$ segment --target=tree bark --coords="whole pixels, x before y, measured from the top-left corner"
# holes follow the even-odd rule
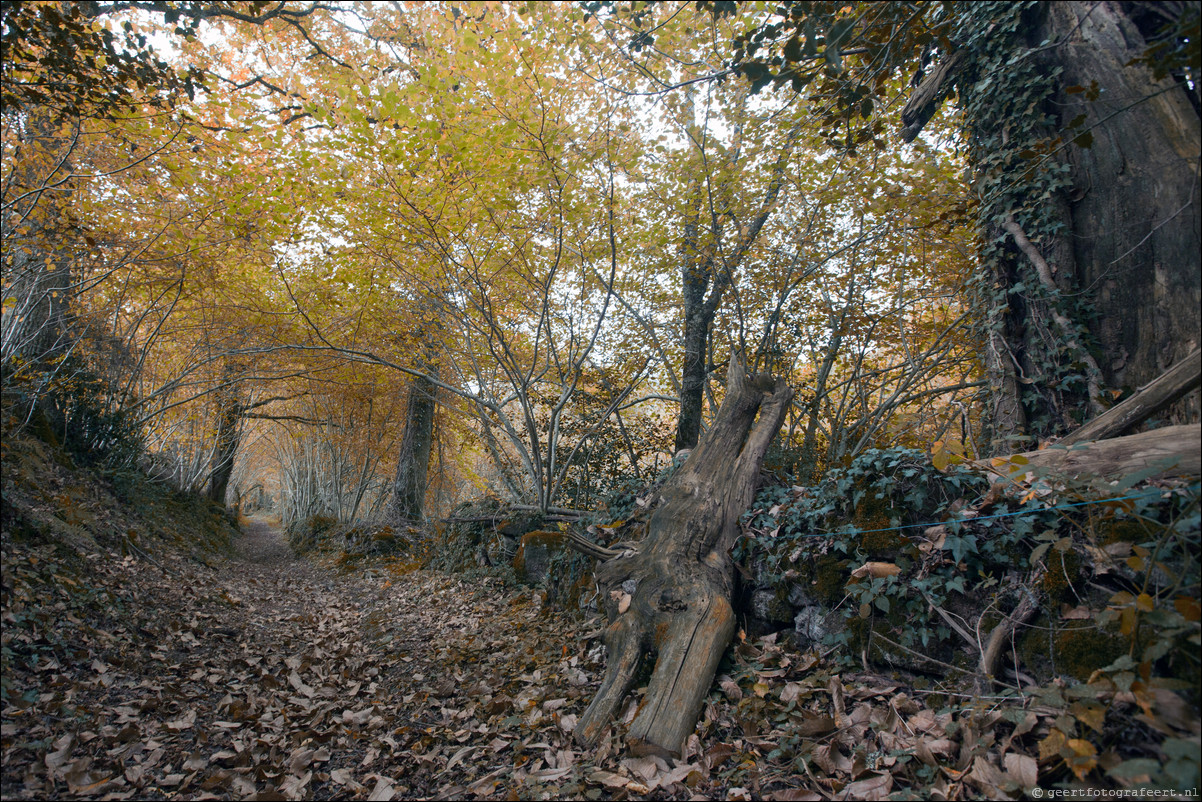
[[[425,499],[429,481],[429,465],[433,442],[434,420],[437,404],[437,389],[429,379],[416,376],[410,385],[406,408],[405,429],[398,458],[392,509],[396,518],[403,522],[419,522],[423,519]],[[437,378],[437,368],[427,367]]]
[[[1202,473],[1202,423],[1161,428],[1129,436],[1078,444],[1068,448],[1057,446],[989,461],[976,461],[975,465],[1011,482],[1027,482],[1040,477],[1056,479],[1093,478],[1115,480],[1143,472],[1149,472],[1148,479],[1176,476],[1196,476]]]
[[[1034,246],[1015,236],[1015,246],[1047,265],[1038,278],[1047,287],[1054,283],[1060,298],[1084,300],[1091,312],[1080,320],[1094,342],[1078,341],[1071,336],[1050,350],[1031,323],[1049,312],[1022,292],[1007,293],[1003,308],[996,310],[985,359],[990,385],[994,451],[1004,452],[1030,434],[1060,434],[1073,426],[1072,407],[1097,398],[1071,398],[1078,391],[1044,386],[1041,366],[1058,353],[1084,365],[1087,380],[1099,389],[1143,386],[1198,347],[1202,325],[1202,205],[1198,201],[1202,123],[1197,83],[1170,71],[1157,77],[1157,64],[1148,62],[1149,44],[1165,34],[1164,23],[1187,13],[1191,4],[1166,2],[1101,2],[1050,2],[1037,5],[1019,44],[1047,75],[1056,75],[1059,88],[1045,105],[1047,142],[1064,142],[1044,158],[1062,161],[1069,180],[1065,189],[1022,201],[1040,209],[1062,232]],[[997,68],[953,56],[932,72],[904,109],[905,139],[912,139],[947,93],[944,85],[955,81],[959,92],[973,92],[982,70]],[[993,277],[1002,293],[1026,279],[1016,270]],[[1175,422],[1197,421],[1198,407],[1194,403],[1172,413]],[[982,242],[993,242],[1002,234],[995,222],[984,225]],[[1075,322],[1064,317],[1055,321],[1055,338]],[[987,169],[992,150],[973,156]],[[998,222],[1007,216],[994,209],[989,219]],[[1010,209],[1010,220],[1021,216],[1017,207]],[[1009,65],[1022,65],[1017,53]]]
[[[625,741],[633,754],[677,755],[694,727],[719,662],[736,628],[732,604],[733,562],[729,552],[739,534],[739,518],[753,498],[764,454],[782,422],[794,392],[782,380],[763,375],[748,378],[738,358],[732,358],[728,373],[727,394],[711,428],[662,491],[660,504],[648,523],[648,536],[637,549],[604,562],[597,570],[597,580],[611,623],[604,637],[608,653],[607,674],[575,732],[585,746],[595,745],[634,683],[641,663],[650,651],[658,655],[643,705],[635,718]]]
[[[1175,87],[1173,75],[1157,80],[1150,65],[1140,62],[1148,42],[1129,14],[1128,4],[1112,2],[1057,2],[1047,4],[1045,27],[1034,39],[1063,42],[1045,53],[1050,68],[1062,68],[1062,87],[1087,87],[1089,91],[1061,92],[1056,101],[1064,123],[1084,114],[1086,118],[1078,130],[1092,133],[1091,147],[1067,147],[1073,182],[1066,223],[1076,274],[1056,277],[1063,286],[1085,293],[1096,311],[1089,329],[1102,348],[1099,364],[1106,387],[1134,387],[1148,383],[1199,345],[1202,295],[1202,206],[1197,198],[1202,141],[1199,114],[1184,83]],[[1170,3],[1138,4],[1168,8]]]
[[[224,504],[228,486],[233,471],[235,458],[240,441],[242,418],[244,412],[239,383],[235,380],[236,368],[228,364],[223,373],[222,380],[225,385],[215,395],[217,407],[218,427],[208,486],[208,498],[215,503]]]

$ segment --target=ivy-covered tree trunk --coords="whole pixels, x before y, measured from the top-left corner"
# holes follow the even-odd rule
[[[589,747],[597,742],[635,682],[643,660],[652,651],[658,656],[644,700],[627,736],[627,748],[634,753],[678,755],[694,727],[719,662],[736,628],[731,599],[734,569],[730,551],[739,534],[739,519],[753,498],[765,451],[780,426],[794,392],[783,381],[765,376],[747,377],[739,360],[732,357],[728,375],[727,394],[711,427],[662,491],[661,503],[649,522],[648,535],[636,551],[612,558],[597,568],[597,583],[611,621],[605,637],[608,655],[607,675],[577,727],[577,738]]]
[[[1171,44],[1186,3],[1051,2],[964,4],[955,76],[969,131],[981,230],[983,300],[988,313],[986,367],[991,389],[992,448],[996,454],[1012,451],[1026,439],[1062,435],[1101,412],[1114,394],[1143,386],[1189,353],[1199,340],[1202,269],[1198,192],[1200,129],[1195,92],[1174,71]],[[1167,49],[1158,54],[1149,48],[1160,36]]]

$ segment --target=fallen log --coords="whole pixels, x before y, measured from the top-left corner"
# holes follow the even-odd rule
[[[972,464],[1010,482],[1027,483],[1037,479],[1051,479],[1061,481],[1069,479],[1100,478],[1113,481],[1139,474],[1145,479],[1162,478],[1173,476],[1196,476],[1202,473],[1202,423],[1161,428],[1133,435],[1066,446],[1060,445],[1010,456],[976,461]]]
[[[1153,415],[1161,411],[1202,385],[1202,349],[1196,349],[1135,394],[1079,428],[1059,441],[1058,445],[1065,446],[1088,441],[1103,440],[1124,434]]]
[[[727,395],[710,430],[660,492],[661,502],[648,523],[648,535],[638,546],[602,563],[596,571],[597,584],[611,622],[604,636],[607,653],[607,673],[593,700],[576,727],[576,738],[587,747],[595,746],[635,682],[643,660],[651,653],[658,655],[644,700],[626,735],[627,749],[632,753],[678,756],[688,735],[692,733],[721,658],[736,629],[731,599],[734,570],[730,550],[739,534],[738,520],[753,498],[765,451],[781,424],[794,392],[782,380],[763,375],[749,378],[734,357],[728,372]]]

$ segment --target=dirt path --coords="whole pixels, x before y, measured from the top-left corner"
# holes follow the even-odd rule
[[[236,556],[208,564],[164,551],[132,557],[86,550],[76,555],[49,542],[4,540],[2,793],[4,799],[772,799],[885,798],[899,775],[911,791],[928,789],[931,773],[908,776],[903,756],[921,755],[924,766],[949,769],[931,788],[943,798],[1003,798],[999,777],[1011,790],[1035,782],[1036,758],[992,734],[1002,715],[938,711],[921,705],[891,679],[870,674],[849,675],[777,644],[774,636],[736,640],[679,762],[624,753],[620,724],[590,753],[577,752],[570,735],[602,675],[597,623],[585,635],[581,621],[548,609],[535,589],[503,586],[497,578],[465,578],[405,569],[401,563],[382,562],[344,572],[294,556],[273,524],[256,519],[236,542]],[[636,690],[619,719],[629,724],[643,697]]]
[[[55,647],[12,684],[21,709],[5,708],[5,797],[216,798],[445,797],[494,793],[514,783],[515,768],[556,769],[575,760],[568,746],[565,716],[577,711],[587,677],[577,667],[571,623],[544,614],[532,593],[508,594],[496,583],[467,583],[431,572],[340,574],[296,557],[270,521],[254,520],[237,543],[237,556],[213,568],[176,557],[96,559],[91,592],[107,595],[112,618],[91,621],[67,615],[70,637],[46,637]]]

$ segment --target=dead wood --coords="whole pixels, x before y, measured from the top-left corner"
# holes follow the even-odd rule
[[[949,80],[961,63],[963,56],[963,52],[952,55],[936,65],[915,90],[905,105],[901,114],[903,124],[902,139],[908,143],[914,140],[928,121],[934,116],[943,98],[947,93],[950,82]]]
[[[1148,479],[1176,476],[1198,476],[1202,470],[1202,423],[1161,428],[1138,434],[1068,446],[1058,445],[1043,450],[1026,452],[1008,457],[975,461],[974,465],[1010,482],[1024,483],[1041,478],[1056,481],[1096,478],[1113,480],[1143,472]]]
[[[1197,388],[1202,384],[1202,349],[1195,350],[1134,395],[1082,426],[1060,441],[1059,445],[1065,446],[1087,441],[1108,439],[1124,434],[1153,415],[1163,410]]]
[[[739,360],[731,358],[726,397],[711,428],[660,493],[661,501],[648,524],[648,536],[638,547],[600,565],[595,576],[611,622],[604,636],[608,654],[606,677],[574,732],[586,747],[596,744],[634,683],[643,660],[650,652],[658,655],[645,698],[627,734],[627,747],[634,754],[677,755],[694,727],[719,662],[736,628],[731,599],[734,569],[730,551],[739,533],[738,519],[751,502],[766,449],[779,428],[794,392],[780,379],[746,376]]]

